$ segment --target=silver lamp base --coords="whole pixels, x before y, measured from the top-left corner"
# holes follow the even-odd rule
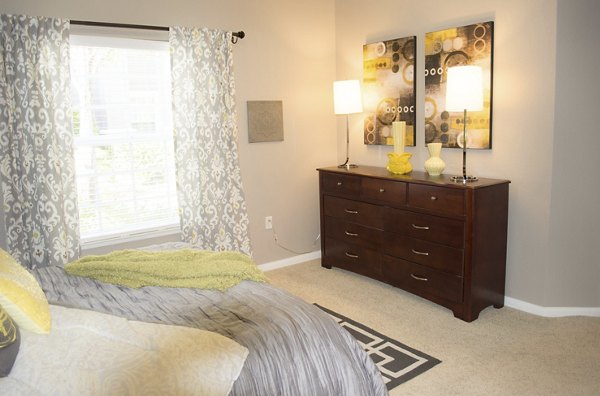
[[[338,165],[338,168],[345,168],[349,170],[351,168],[357,168],[358,166],[359,165],[349,163],[349,129],[348,114],[346,114],[346,161],[342,164]]]
[[[461,183],[465,184],[469,182],[474,182],[478,180],[478,177],[472,176],[453,176],[452,175],[451,180],[456,183]]]
[[[478,180],[478,178],[474,176],[467,175],[466,170],[466,152],[468,143],[467,136],[467,131],[466,127],[467,121],[467,109],[464,109],[463,120],[463,133],[462,156],[462,176],[452,176],[451,180],[456,183],[461,183],[466,184],[470,182],[474,182]]]
[[[345,163],[343,164],[338,165],[338,168],[344,168],[348,169],[352,168],[356,168],[359,166],[355,164]]]

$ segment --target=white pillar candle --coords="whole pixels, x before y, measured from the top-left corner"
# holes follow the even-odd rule
[[[393,131],[394,151],[398,154],[403,154],[404,152],[405,141],[406,129],[406,125],[405,121],[393,121]]]

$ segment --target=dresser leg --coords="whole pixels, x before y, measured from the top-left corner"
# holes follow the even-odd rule
[[[466,322],[471,322],[477,319],[479,315],[480,311],[474,310],[476,311],[470,311],[472,310],[465,309],[465,313],[461,310],[455,311],[453,309],[453,313],[455,317],[462,320]]]

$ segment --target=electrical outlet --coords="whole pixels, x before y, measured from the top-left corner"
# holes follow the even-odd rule
[[[272,216],[268,216],[266,217],[265,218],[265,229],[269,230],[273,228],[273,221]]]

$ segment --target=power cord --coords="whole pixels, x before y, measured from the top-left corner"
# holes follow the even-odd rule
[[[320,239],[320,232],[317,236],[313,243],[309,249],[313,249],[312,250],[304,251],[297,251],[288,247],[285,246],[279,242],[276,231],[274,225],[272,228],[272,232],[275,243],[281,248],[289,252],[299,255],[300,254],[304,254],[311,253],[314,251],[314,247],[318,244],[317,243]]]

